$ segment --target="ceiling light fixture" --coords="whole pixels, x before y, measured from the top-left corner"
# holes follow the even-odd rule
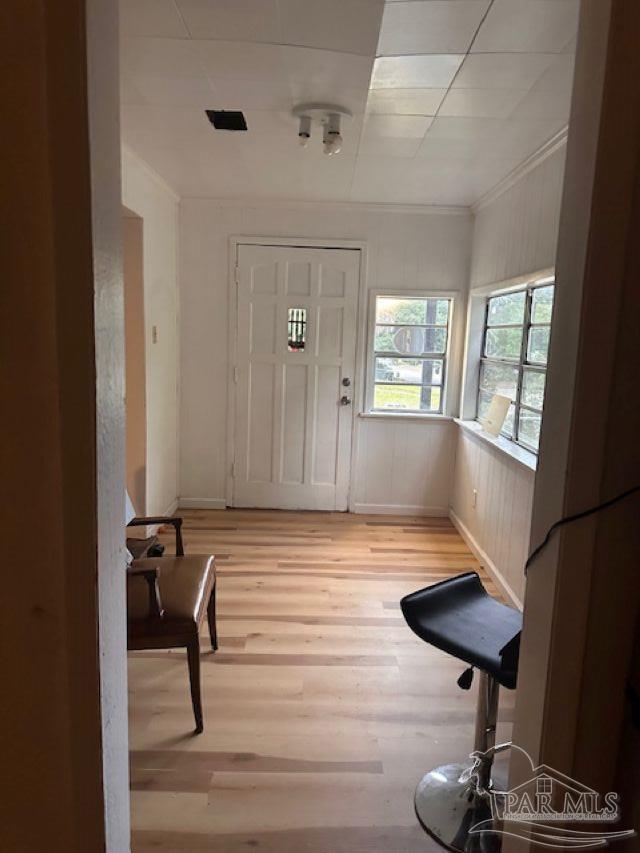
[[[313,104],[302,104],[295,107],[292,112],[293,116],[299,119],[298,139],[301,146],[307,147],[311,134],[313,124],[319,125],[323,131],[323,150],[326,155],[331,156],[340,152],[343,142],[343,138],[341,134],[341,123],[343,118],[352,118],[352,113],[345,108],[337,105],[312,103]]]

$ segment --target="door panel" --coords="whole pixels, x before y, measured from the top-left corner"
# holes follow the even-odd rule
[[[236,398],[236,422],[233,506],[341,510],[347,510],[350,473],[352,406],[339,403],[343,393],[352,398],[355,363],[355,343],[360,251],[293,247],[239,245],[238,250],[238,290]],[[344,378],[351,380],[349,388],[341,385]]]

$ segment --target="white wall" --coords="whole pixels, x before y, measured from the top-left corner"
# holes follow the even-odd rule
[[[180,206],[181,388],[180,498],[182,505],[222,507],[225,503],[228,340],[229,236],[304,237],[318,239],[354,239],[367,241],[367,288],[388,287],[413,289],[460,290],[464,300],[469,272],[471,217],[465,213],[439,213],[399,212],[365,206],[263,204],[250,206],[205,199],[183,199]],[[448,512],[454,456],[455,426],[451,421],[425,422],[356,419],[358,452],[353,467],[354,497],[359,511]]]
[[[468,541],[515,601],[521,604],[524,597],[524,579],[523,566],[529,547],[531,513],[535,473],[493,446],[459,428],[451,507],[453,518]],[[493,201],[477,211],[474,224],[471,267],[471,285],[473,289],[554,267],[564,169],[565,146],[563,145]],[[472,504],[474,487],[477,491],[476,507]]]
[[[178,494],[178,380],[179,372],[177,256],[178,242],[178,198],[167,184],[140,159],[125,147],[123,151],[122,174],[122,203],[143,219],[143,264],[146,368],[147,457],[146,464],[146,512],[151,515],[167,513],[175,508]],[[157,329],[157,342],[153,341],[152,328]]]
[[[562,146],[492,202],[477,210],[474,223],[471,271],[471,288],[503,281],[553,266],[555,262],[566,145]]]

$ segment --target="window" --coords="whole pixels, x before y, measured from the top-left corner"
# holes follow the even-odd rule
[[[509,291],[490,297],[487,302],[481,362],[477,415],[480,419],[487,413],[493,394],[497,393],[510,398],[512,402],[503,427],[503,435],[534,452],[538,451],[545,388],[547,359],[554,292],[553,279],[544,279],[519,290]]]
[[[372,362],[369,369],[368,410],[375,412],[398,412],[432,414],[442,414],[444,410],[445,384],[452,309],[452,298],[436,295],[432,296],[396,295],[374,295],[372,331]]]

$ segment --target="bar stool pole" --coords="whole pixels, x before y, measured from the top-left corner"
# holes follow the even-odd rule
[[[499,686],[496,680],[481,670],[478,694],[475,735],[474,750],[478,752],[485,753],[495,746],[499,695]],[[478,772],[478,787],[480,791],[489,791],[491,784],[491,770],[493,762],[493,754],[482,760]]]

